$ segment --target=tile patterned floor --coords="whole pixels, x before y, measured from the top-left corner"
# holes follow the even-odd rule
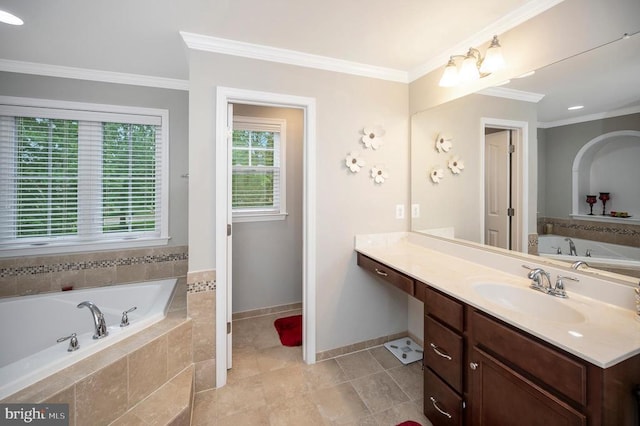
[[[300,310],[282,313],[234,321],[233,367],[228,376],[228,384],[222,388],[198,393],[195,398],[192,425],[253,425],[395,425],[407,420],[416,421],[425,426],[432,426],[422,413],[423,396],[421,368],[419,362],[405,366],[382,346],[309,365],[303,364],[301,348],[282,347],[272,323],[277,318],[297,314]]]

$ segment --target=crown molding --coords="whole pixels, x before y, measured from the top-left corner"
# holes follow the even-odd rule
[[[189,81],[185,80],[145,75],[124,73],[91,69],[55,65],[20,61],[4,59],[0,59],[0,71],[65,78],[140,86],[189,91]]]
[[[400,70],[365,64],[291,50],[221,38],[181,31],[179,32],[188,48],[196,50],[261,60],[342,73],[396,82],[409,83],[407,72]]]
[[[596,113],[568,119],[554,121],[552,122],[538,122],[538,128],[550,128],[573,124],[621,116],[640,113],[640,105],[601,113]]]
[[[502,17],[471,37],[433,57],[426,62],[413,68],[408,71],[408,78],[410,83],[437,69],[444,66],[448,61],[450,56],[456,54],[464,54],[468,50],[470,46],[479,46],[491,40],[494,35],[502,34],[512,29],[526,21],[555,6],[565,0],[541,0],[537,1],[530,1],[525,5]]]
[[[477,92],[479,94],[496,97],[506,98],[511,99],[535,103],[539,102],[545,95],[537,93],[524,91],[501,87],[490,87],[481,90]]]

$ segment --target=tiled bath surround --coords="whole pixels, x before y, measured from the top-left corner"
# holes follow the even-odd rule
[[[76,289],[183,276],[187,275],[188,261],[188,246],[169,246],[169,247],[95,252],[74,254],[8,258],[0,259],[0,297],[4,297],[33,294],[45,292],[58,291],[65,287],[72,286]]]
[[[68,403],[70,411],[70,425],[109,424],[124,415],[121,424],[134,424],[129,421],[134,418],[149,420],[150,416],[164,424],[189,425],[193,377],[192,321],[187,317],[186,282],[184,276],[179,282],[166,319],[112,346],[6,398],[1,402],[56,403]]]
[[[544,230],[545,224],[551,224],[553,229],[553,234],[563,236],[597,241],[621,245],[636,247],[640,247],[640,225],[629,223],[625,223],[623,218],[619,220],[622,222],[617,223],[559,218],[545,217],[540,217],[537,222],[538,234],[545,234]]]

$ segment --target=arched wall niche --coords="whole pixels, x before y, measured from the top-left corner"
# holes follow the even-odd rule
[[[593,194],[597,195],[601,192],[610,192],[611,200],[607,202],[606,210],[607,214],[611,211],[625,211],[636,218],[640,215],[640,131],[634,130],[624,130],[605,133],[591,140],[582,147],[574,159],[572,170],[572,215],[577,216],[588,215],[589,207],[586,201],[586,194]],[[600,201],[593,207],[594,215],[602,215],[602,205]]]

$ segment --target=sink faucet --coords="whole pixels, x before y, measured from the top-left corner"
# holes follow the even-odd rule
[[[553,290],[551,282],[550,274],[541,268],[532,268],[528,274],[528,278],[533,281],[530,287],[548,294]]]
[[[574,243],[571,238],[565,238],[565,241],[569,241],[570,255],[577,256],[577,251]]]
[[[103,313],[100,310],[93,302],[88,301],[84,301],[77,305],[78,308],[86,307],[90,310],[93,317],[95,329],[94,339],[100,339],[106,337],[108,334],[107,328]]]

